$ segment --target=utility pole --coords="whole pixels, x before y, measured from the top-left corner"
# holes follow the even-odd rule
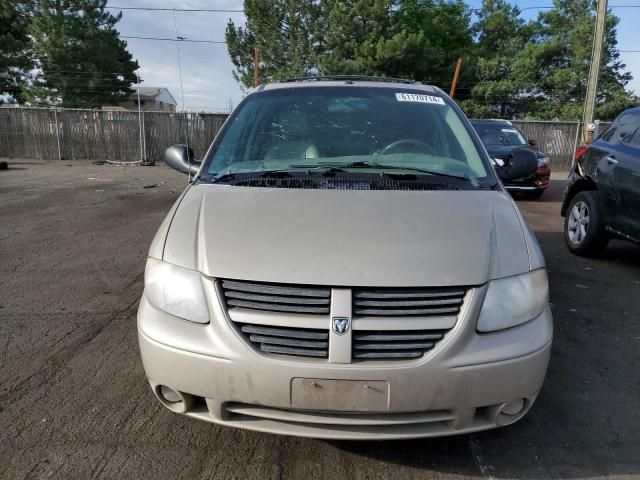
[[[583,140],[586,144],[589,139],[589,125],[593,123],[594,112],[597,89],[604,37],[607,5],[607,0],[598,0],[593,39],[592,55],[584,107],[583,124]]]
[[[259,58],[260,60],[259,53],[259,52],[257,48],[258,47],[254,48],[254,87],[258,87],[260,84],[260,75]]]
[[[455,69],[451,87],[450,92],[450,97],[454,97],[458,81],[458,80],[462,65],[462,58],[458,58]]]

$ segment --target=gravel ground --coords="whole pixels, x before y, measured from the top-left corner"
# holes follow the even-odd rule
[[[373,443],[319,441],[232,430],[178,416],[161,407],[148,388],[136,344],[135,313],[142,286],[144,257],[156,229],[185,184],[185,177],[164,167],[122,167],[84,163],[11,161],[7,171],[0,171],[0,477],[12,479],[31,478],[77,479],[98,478],[210,479],[235,478],[497,478],[640,478],[640,249],[624,242],[613,241],[603,259],[589,260],[571,256],[564,246],[559,213],[563,175],[558,175],[541,201],[518,203],[543,246],[549,269],[555,326],[555,341],[547,380],[533,411],[517,425],[485,433],[441,439]]]

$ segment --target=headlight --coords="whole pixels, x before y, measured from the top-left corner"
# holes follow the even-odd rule
[[[208,323],[210,318],[202,284],[201,276],[199,272],[174,265],[152,258],[148,258],[145,271],[145,294],[149,302],[156,307],[172,315],[198,323]]]
[[[545,269],[539,269],[519,275],[493,280],[489,284],[477,323],[477,332],[490,332],[508,328],[527,322],[539,316],[548,305],[548,281]]]
[[[549,158],[545,156],[545,157],[538,158],[538,167],[541,167],[549,164]]]

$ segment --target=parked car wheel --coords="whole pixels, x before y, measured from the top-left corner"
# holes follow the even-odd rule
[[[577,194],[570,202],[565,219],[564,232],[566,242],[570,250],[577,255],[586,256],[595,256],[601,253],[607,246],[609,239],[603,227],[601,211],[598,192],[592,191],[585,191]]]

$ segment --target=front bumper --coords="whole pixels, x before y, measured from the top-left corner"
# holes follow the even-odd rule
[[[552,334],[552,318],[548,309],[537,318],[523,325],[496,333],[479,335],[475,330],[475,321],[485,290],[481,288],[475,290],[456,325],[438,345],[421,359],[409,361],[371,361],[347,364],[300,360],[290,361],[285,357],[266,356],[255,351],[244,342],[230,326],[219,302],[211,302],[212,322],[206,326],[179,319],[156,309],[143,296],[138,313],[139,344],[145,371],[156,397],[168,408],[195,418],[229,426],[282,434],[335,439],[399,439],[467,433],[510,424],[522,418],[532,405],[543,383],[550,354]],[[350,412],[304,408],[294,396],[295,385],[312,378],[321,381],[348,380],[386,385],[385,407],[373,410]],[[183,401],[171,405],[159,395],[159,385],[165,385],[180,393]],[[508,416],[502,410],[506,403],[522,401],[524,406],[516,413]]]
[[[536,170],[535,174],[525,179],[511,182],[504,182],[505,187],[508,191],[526,193],[541,192],[547,189],[550,181],[551,171],[548,165],[543,165]]]

